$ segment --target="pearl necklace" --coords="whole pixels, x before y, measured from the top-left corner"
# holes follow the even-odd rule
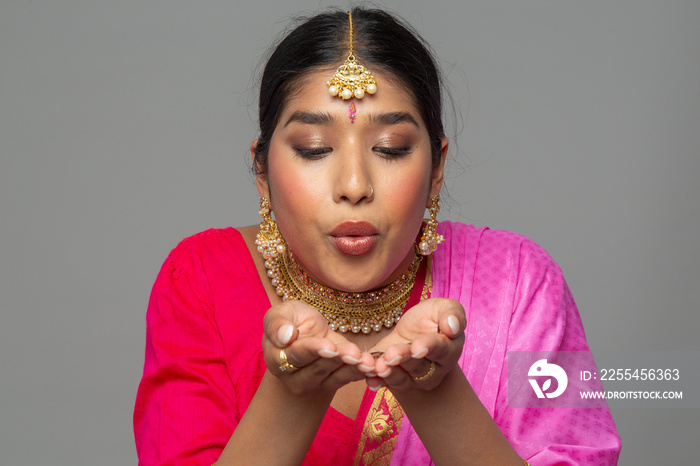
[[[285,300],[300,300],[319,310],[328,322],[330,328],[335,331],[369,334],[372,330],[379,332],[383,327],[390,328],[400,319],[413,288],[422,256],[417,254],[406,272],[386,287],[375,291],[356,293],[339,291],[316,282],[307,275],[297,262],[280,233],[275,221],[263,221],[256,241],[257,249],[264,256],[267,273],[277,294]]]

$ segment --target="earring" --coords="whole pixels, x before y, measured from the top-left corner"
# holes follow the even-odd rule
[[[257,250],[263,255],[264,259],[276,258],[279,255],[284,254],[286,248],[284,239],[280,233],[276,223],[271,216],[271,211],[268,198],[262,197],[260,200],[260,208],[259,213],[263,219],[260,225],[260,229],[256,237]]]
[[[444,235],[437,234],[436,230],[438,223],[436,219],[438,213],[440,209],[439,204],[439,195],[437,195],[432,198],[430,208],[429,206],[430,218],[423,229],[421,240],[418,246],[419,251],[421,255],[427,256],[436,250],[437,246],[444,241]]]

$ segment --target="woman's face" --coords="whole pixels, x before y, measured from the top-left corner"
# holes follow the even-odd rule
[[[433,170],[428,132],[407,91],[376,74],[379,91],[360,100],[344,100],[328,95],[326,81],[334,71],[315,72],[302,82],[299,92],[289,99],[270,141],[267,172],[256,177],[259,194],[268,198],[280,230],[298,261],[312,278],[334,288],[347,291],[366,291],[387,285],[406,270],[414,257],[413,246],[430,199],[440,191],[447,142],[444,138],[441,163]],[[349,118],[352,101],[356,109],[354,122]]]

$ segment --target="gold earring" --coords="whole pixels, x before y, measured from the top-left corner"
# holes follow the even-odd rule
[[[437,195],[432,198],[430,208],[429,206],[430,218],[423,229],[421,240],[418,246],[419,251],[421,255],[427,256],[436,250],[437,246],[444,241],[444,235],[437,234],[436,230],[438,223],[436,219],[438,213],[440,209],[439,202],[439,195]]]
[[[285,240],[280,233],[276,223],[271,216],[271,211],[268,198],[262,197],[260,200],[260,208],[259,213],[263,219],[260,225],[260,229],[256,237],[257,250],[263,255],[264,259],[276,258],[279,255],[283,254],[286,250]]]

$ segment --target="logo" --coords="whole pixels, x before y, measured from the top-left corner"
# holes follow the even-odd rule
[[[532,364],[528,372],[529,382],[538,398],[555,398],[561,395],[565,390],[568,384],[568,378],[566,372],[558,365],[551,363],[547,363],[547,359],[541,359]],[[552,377],[557,381],[556,391],[548,392],[551,387]],[[531,377],[547,377],[541,387],[536,379]]]

